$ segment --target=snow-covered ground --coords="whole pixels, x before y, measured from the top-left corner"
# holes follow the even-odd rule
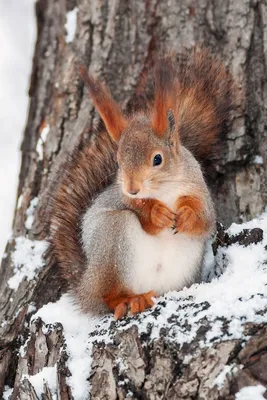
[[[154,308],[138,316],[118,322],[116,327],[120,330],[125,330],[135,323],[138,327],[139,332],[149,333],[151,340],[159,338],[161,329],[165,327],[166,339],[181,345],[192,342],[196,338],[199,327],[205,319],[213,328],[207,331],[203,340],[200,344],[201,347],[209,347],[215,342],[233,339],[247,340],[244,326],[247,322],[262,323],[267,323],[267,266],[266,262],[267,230],[267,211],[259,218],[241,225],[233,224],[228,231],[231,235],[236,235],[244,229],[261,228],[264,233],[262,242],[245,247],[238,244],[233,244],[226,248],[220,246],[215,261],[210,250],[205,262],[204,276],[211,276],[216,260],[216,272],[220,270],[221,275],[201,284],[197,284],[177,292],[170,292],[158,299]],[[90,387],[88,380],[91,362],[91,350],[95,341],[108,343],[113,340],[114,330],[109,329],[110,324],[113,320],[113,316],[109,315],[100,319],[88,316],[80,312],[69,294],[64,294],[58,302],[48,304],[41,308],[32,318],[41,317],[46,324],[53,324],[59,322],[63,325],[67,349],[69,355],[68,366],[72,375],[68,379],[75,400],[81,400],[87,397]],[[56,366],[45,368],[37,374],[29,378],[37,393],[41,396],[44,381],[46,381],[55,395],[56,391]],[[236,396],[236,400],[262,400],[265,389],[262,385],[242,389]],[[222,386],[227,374],[243,367],[232,364],[226,366],[214,379],[212,385]],[[28,250],[28,244],[22,241],[17,242],[16,250],[13,256],[20,264],[24,264],[28,256],[28,251],[23,252],[24,247]],[[19,272],[16,270],[13,279],[16,283]],[[171,315],[174,322],[170,327],[169,320]],[[36,264],[31,262],[34,273]],[[153,315],[157,307],[157,318]],[[24,275],[27,279],[29,270]],[[39,250],[35,255],[39,258]]]
[[[2,0],[0,3],[0,51],[1,55],[0,72],[0,124],[1,128],[0,139],[0,231],[0,260],[8,237],[11,232],[12,219],[14,210],[20,160],[19,148],[22,138],[23,131],[27,118],[28,96],[27,94],[36,32],[34,10],[34,0]]]

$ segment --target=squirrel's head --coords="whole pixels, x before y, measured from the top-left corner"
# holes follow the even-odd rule
[[[175,75],[175,71],[171,57],[162,58],[155,68],[154,75],[155,94],[153,106],[144,113],[139,113],[128,118],[123,115],[118,104],[114,101],[106,87],[88,74],[85,67],[81,67],[81,74],[88,87],[95,106],[104,122],[108,133],[118,145],[117,159],[118,169],[118,180],[125,195],[137,198],[157,197],[157,192],[169,176],[179,157],[179,146],[178,123],[175,119],[177,104],[177,100],[179,96],[179,84]]]
[[[177,140],[173,112],[170,110],[166,116],[167,123],[165,133],[159,137],[151,125],[151,121],[149,117],[141,114],[133,117],[128,126],[122,134],[118,143],[117,161],[118,171],[118,183],[120,184],[125,195],[132,197],[138,198],[157,197],[157,193],[175,165],[178,157]]]

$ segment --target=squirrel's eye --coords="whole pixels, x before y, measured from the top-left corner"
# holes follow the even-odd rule
[[[153,160],[153,166],[157,166],[161,164],[162,162],[162,156],[159,154],[155,155],[155,156]]]
[[[119,165],[118,160],[115,165],[117,170],[118,168],[119,170]]]

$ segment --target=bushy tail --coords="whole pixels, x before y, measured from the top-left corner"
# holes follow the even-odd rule
[[[221,61],[213,57],[208,50],[195,48],[193,51],[186,52],[179,57],[177,65],[177,74],[180,85],[180,90],[178,102],[178,113],[177,117],[178,125],[178,130],[182,144],[191,151],[199,162],[205,162],[215,155],[217,151],[217,145],[221,138],[225,135],[231,124],[231,112],[235,104],[235,86],[231,75]]]
[[[55,171],[54,181],[58,181],[57,186],[51,188],[52,193],[46,215],[49,222],[50,250],[56,258],[60,268],[62,277],[70,287],[74,287],[79,280],[86,267],[86,260],[81,241],[81,224],[83,216],[94,196],[114,180],[116,168],[115,166],[116,146],[105,131],[101,131],[91,136],[90,140],[77,146],[67,158],[58,171]]]

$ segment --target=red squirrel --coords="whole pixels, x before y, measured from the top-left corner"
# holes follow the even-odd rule
[[[215,228],[215,214],[213,202],[202,172],[200,164],[211,158],[223,133],[229,124],[234,95],[233,79],[223,64],[211,55],[207,49],[196,49],[184,52],[178,61],[171,56],[160,57],[152,71],[153,81],[153,95],[147,98],[138,111],[130,114],[123,113],[105,86],[89,74],[85,66],[81,67],[80,72],[95,106],[106,128],[93,134],[89,140],[82,143],[68,156],[61,178],[53,194],[51,214],[51,245],[64,277],[83,311],[98,314],[112,310],[116,319],[143,311],[154,304],[154,297],[171,290],[179,290],[186,286],[200,281],[205,243]]]

